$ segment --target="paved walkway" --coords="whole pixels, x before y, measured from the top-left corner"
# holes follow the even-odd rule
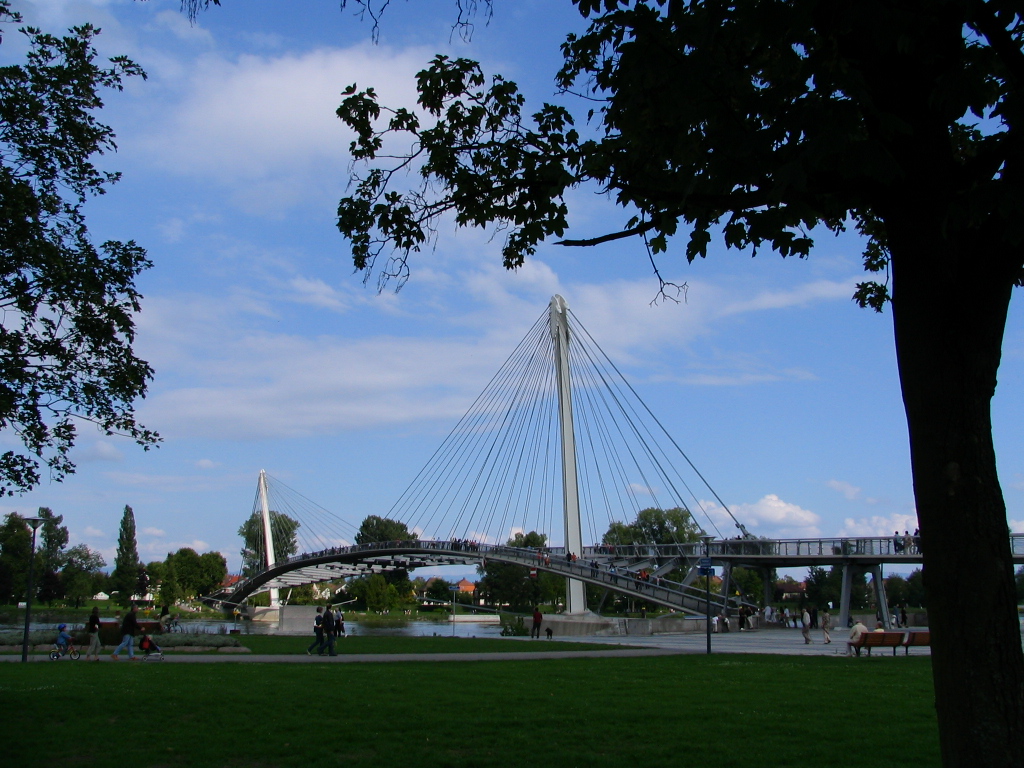
[[[821,629],[811,630],[812,644],[805,644],[800,629],[771,629],[711,634],[712,653],[748,653],[801,656],[832,656],[845,654],[848,630],[835,630],[831,632],[832,642],[825,645]],[[608,638],[602,637],[587,637],[565,638],[580,642],[604,642],[621,643],[642,648],[656,648],[684,653],[706,653],[706,635],[697,633],[681,633]],[[930,647],[914,647],[909,649],[909,655],[930,655]],[[888,648],[874,649],[873,656],[892,656]],[[898,655],[903,657],[905,649],[899,648]]]
[[[706,653],[706,635],[687,633],[638,636],[591,636],[562,638],[566,642],[631,646],[615,650],[558,650],[559,640],[532,640],[525,638],[508,639],[511,650],[491,653],[379,654],[341,654],[335,657],[308,656],[302,652],[292,655],[207,652],[196,654],[167,654],[164,663],[295,663],[300,664],[347,663],[483,661],[523,661],[558,658],[642,657]],[[845,654],[847,632],[834,632],[832,644],[823,643],[821,630],[812,631],[813,644],[805,644],[799,630],[770,629],[712,634],[712,654],[746,653],[799,656],[836,656]],[[516,651],[512,649],[519,642],[550,645],[543,651]],[[910,655],[930,656],[930,647],[915,647],[910,649]],[[2,654],[0,662],[20,662],[20,654]],[[892,657],[887,648],[876,649],[873,657]],[[50,661],[45,654],[33,653],[29,661]],[[115,662],[103,655],[104,663],[129,663],[127,656]],[[905,656],[905,649],[897,649],[897,656]]]

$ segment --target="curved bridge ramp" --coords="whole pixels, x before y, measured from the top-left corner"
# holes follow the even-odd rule
[[[638,579],[637,570],[654,565],[648,552],[641,557],[595,552],[587,553],[587,559],[571,562],[557,550],[536,550],[458,542],[410,540],[340,547],[299,555],[265,569],[238,583],[232,590],[215,593],[204,598],[205,602],[239,606],[250,595],[273,588],[284,588],[391,570],[454,564],[476,564],[488,559],[527,567],[568,577],[608,590],[635,597],[689,614],[705,615],[707,594],[702,590],[655,575],[648,580]],[[725,606],[722,596],[711,593],[711,610],[718,614]]]

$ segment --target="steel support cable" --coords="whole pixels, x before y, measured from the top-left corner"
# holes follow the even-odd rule
[[[494,517],[500,508],[503,523],[522,486],[519,477],[527,451],[531,426],[535,410],[538,381],[541,375],[540,367],[536,363],[536,351],[528,362],[515,393],[514,409],[516,418],[508,430],[509,437],[502,441],[502,453],[495,463],[501,468],[499,480],[491,485],[489,494],[483,497],[482,502],[487,513],[482,528],[487,531],[492,531]]]
[[[604,370],[595,364],[595,370],[599,370],[604,386],[601,391],[609,393],[616,405],[616,409],[629,426],[631,432],[668,488],[673,492],[677,503],[689,512],[674,482],[651,446],[656,446],[666,461],[667,466],[673,466],[653,434],[640,417],[635,408],[626,408],[629,399],[625,397],[626,393],[612,383],[613,379],[602,371]],[[713,527],[717,528],[714,523],[685,479],[676,471],[676,475]],[[602,357],[607,360],[606,355],[597,347]],[[639,399],[634,390],[634,399]],[[639,429],[638,424],[643,425],[643,430]]]
[[[618,381],[625,386],[654,422],[660,430],[687,463],[697,476],[708,489],[738,527],[745,530],[713,488],[696,467],[686,454],[645,403],[611,360],[581,325],[581,329],[591,341],[594,346],[615,373]],[[701,507],[714,527],[714,523],[705,510]]]
[[[491,510],[483,527],[498,541],[498,532],[502,531],[512,508],[522,503],[525,483],[521,480],[523,468],[529,466],[532,453],[530,446],[531,438],[535,430],[540,394],[543,388],[544,364],[540,361],[539,346],[528,362],[529,368],[516,393],[516,409],[518,416],[511,440],[505,441],[506,449],[500,462],[504,468],[502,479],[492,487],[490,496],[485,499],[485,506]],[[494,516],[500,507],[501,513],[497,529],[494,528]],[[498,500],[504,498],[503,504]]]
[[[500,390],[507,389],[509,380],[521,365],[520,359],[528,360],[533,352],[526,343],[531,339],[527,338],[518,347],[519,353],[507,361],[500,377],[496,377],[488,387],[487,398],[479,403],[477,407],[482,415],[489,417],[489,422],[479,418],[470,421],[470,432],[478,446],[474,449],[474,455],[478,456],[487,439],[487,435],[493,433],[495,428],[494,419],[499,416],[505,407],[500,398]],[[472,467],[480,458],[463,459],[460,465],[463,478],[470,473]],[[463,489],[450,482],[446,484],[449,490],[455,488],[459,491],[448,494],[448,507],[449,511]],[[465,454],[465,440],[458,443]]]
[[[590,366],[596,377],[593,388],[607,418],[614,426],[622,444],[631,444],[626,434],[631,434],[636,440],[643,452],[651,461],[651,465],[659,477],[664,477],[664,473],[653,458],[649,449],[636,427],[625,413],[607,383],[607,377],[600,367],[598,358],[587,348],[581,344],[582,354],[587,356]],[[627,494],[631,501],[635,512],[640,512],[641,504],[635,493],[632,483],[628,483],[628,476],[617,452],[607,447],[615,444],[609,432],[604,442],[607,455],[614,457],[614,461],[621,469]],[[657,498],[654,485],[648,477],[635,453],[630,449],[630,456],[644,486],[649,492],[656,507],[664,506]],[[620,418],[624,418],[629,429],[623,430]],[[614,409],[609,402],[608,395],[610,395],[617,408]],[[604,424],[604,419],[598,422]]]
[[[427,525],[434,527],[435,532],[444,522],[445,515],[450,511],[454,496],[453,489],[458,489],[459,477],[464,481],[471,473],[471,468],[478,449],[474,444],[483,441],[491,428],[487,422],[493,417],[493,387],[489,387],[476,402],[449,437],[443,462],[436,464],[429,484],[424,484],[424,491],[419,520],[425,513],[429,514]],[[508,374],[506,369],[499,372],[502,377]],[[433,522],[439,518],[438,523]]]
[[[586,440],[590,447],[585,460],[578,462],[584,468],[585,480],[583,488],[588,500],[588,519],[592,541],[596,543],[600,540],[594,527],[597,509],[597,505],[594,501],[592,490],[594,483],[589,480],[593,474],[600,489],[605,511],[605,519],[612,519],[612,511],[609,493],[605,480],[605,472],[601,471],[599,460],[600,455],[594,442],[595,431],[600,443],[603,431],[603,424],[594,407],[594,398],[590,388],[590,378],[585,367],[578,367],[576,379],[584,378],[589,379],[583,385],[575,388],[573,393],[579,393],[579,397],[574,397],[574,414],[578,413],[581,426],[579,433],[586,436]],[[592,420],[593,426],[589,425]]]
[[[452,487],[452,479],[465,472],[466,455],[465,451],[466,435],[481,434],[484,430],[481,421],[487,418],[489,407],[487,397],[491,394],[485,390],[443,443],[444,451],[436,454],[425,472],[421,473],[420,481],[411,496],[412,503],[401,516],[411,520],[414,527],[421,525],[426,530],[433,530],[435,537],[440,538],[438,529],[434,521],[440,516],[443,523],[446,499]],[[505,374],[499,370],[499,375]]]
[[[544,358],[547,363],[544,380],[545,397],[542,402],[542,427],[537,436],[537,447],[542,456],[538,466],[531,468],[530,479],[530,491],[532,497],[534,485],[539,489],[536,494],[537,528],[545,537],[545,545],[550,546],[554,543],[555,520],[564,521],[564,506],[558,502],[562,499],[561,488],[561,471],[557,464],[561,452],[560,423],[558,411],[557,376],[554,360],[555,350],[553,337],[548,331],[544,336]],[[538,469],[540,474],[539,482],[537,477]]]
[[[518,486],[514,496],[510,498],[513,503],[505,509],[497,530],[507,539],[506,530],[510,533],[516,522],[526,531],[530,526],[529,522],[532,516],[536,521],[535,530],[550,536],[543,523],[543,505],[539,501],[541,497],[535,496],[534,489],[536,474],[541,464],[540,449],[544,436],[543,431],[547,428],[545,416],[550,409],[550,399],[553,374],[546,351],[539,344],[536,365],[536,376],[531,394],[533,404],[530,410],[529,428],[519,464],[516,468]]]
[[[345,545],[354,537],[357,527],[337,514],[331,512],[281,481],[267,474],[268,500],[274,500],[279,512],[286,510],[291,511],[293,519],[300,523],[299,531],[304,529],[306,533],[299,537],[304,544],[301,550],[324,549],[334,546]]]
[[[541,413],[544,423],[537,436],[538,453],[543,455],[539,463],[531,467],[529,488],[530,498],[536,497],[536,507],[538,511],[538,526],[545,535],[548,547],[552,544],[553,520],[556,514],[556,501],[560,496],[556,484],[561,473],[556,469],[556,462],[559,455],[560,440],[557,435],[558,423],[556,387],[554,366],[548,368],[546,379],[548,396],[543,402],[544,407]],[[534,488],[538,489],[534,495]],[[538,481],[538,470],[540,477]]]
[[[500,405],[500,419],[496,419],[492,427],[490,440],[486,441],[486,450],[475,462],[478,468],[473,477],[472,483],[465,494],[463,502],[451,527],[453,531],[458,529],[465,514],[476,494],[476,490],[489,476],[496,456],[500,455],[502,439],[515,413],[515,386],[509,386],[505,392],[495,393],[496,405]],[[522,378],[522,370],[510,371],[509,382],[514,381],[518,384]]]
[[[628,452],[634,466],[645,486],[649,488],[651,484],[640,466],[613,411],[608,407],[603,382],[597,371],[593,360],[589,358],[590,365],[580,365],[581,369],[589,372],[591,376],[590,384],[586,389],[591,406],[595,414],[593,432],[597,433],[609,470],[615,473],[620,479],[620,492],[616,494],[621,501],[623,492],[630,501],[634,512],[639,512],[641,505],[621,459],[621,453],[613,447],[617,445],[606,425],[610,421],[618,433],[621,443]],[[587,350],[578,344],[577,354],[587,360]],[[609,417],[604,419],[598,417],[599,410]],[[596,461],[599,455],[595,445],[593,452]],[[604,408],[599,409],[598,403]]]
[[[587,511],[585,517],[591,542],[597,542],[598,538],[595,527],[597,504],[594,500],[593,487],[597,484],[607,512],[608,508],[608,490],[605,485],[604,475],[596,465],[592,474],[590,462],[578,462],[577,466],[582,468],[581,494],[586,500],[585,507]],[[585,429],[588,419],[586,413],[580,410],[580,423]],[[586,432],[588,441],[593,449],[593,437],[588,428]]]
[[[554,467],[549,466],[550,445],[557,422],[556,376],[553,361],[553,347],[550,336],[545,330],[542,339],[542,349],[538,359],[538,377],[535,398],[533,441],[531,447],[532,460],[528,462],[527,476],[522,484],[527,495],[522,505],[519,526],[526,532],[534,530],[545,536],[545,541],[550,542],[552,538],[552,494],[549,488]],[[541,474],[541,484],[537,483],[538,470]],[[539,493],[535,492],[535,488],[539,488]]]
[[[639,396],[629,382],[586,330],[580,324],[580,329],[587,337],[611,369],[616,375],[616,380],[626,387],[647,414],[654,422],[662,433],[671,443],[675,449],[684,459],[704,485],[708,489],[738,527],[745,530],[722,499],[704,477],[646,404]],[[690,491],[714,529],[721,534],[711,517],[699,502],[695,494]]]
[[[618,475],[620,482],[616,496],[621,507],[632,506],[634,511],[639,511],[641,505],[635,493],[618,451],[614,449],[615,443],[607,426],[609,420],[615,426],[621,437],[621,430],[615,422],[614,413],[608,408],[605,396],[602,390],[599,378],[595,378],[593,367],[580,364],[581,369],[589,372],[589,383],[586,389],[590,406],[594,413],[594,429],[603,450],[600,454],[595,446],[592,452],[596,462],[603,454],[610,472]],[[622,503],[623,492],[632,504],[628,505]],[[607,510],[609,519],[615,519],[609,504]],[[607,418],[601,418],[600,413],[606,414]]]
[[[475,421],[479,404],[489,396],[488,391],[494,382],[500,380],[505,374],[505,368],[509,360],[516,357],[531,334],[529,333],[512,352],[487,385],[470,406],[465,415],[458,421],[438,448],[389,511],[388,517],[398,517],[404,509],[418,510],[422,517],[424,494],[428,495],[440,476],[444,475],[443,468],[451,464],[451,455],[460,434],[468,422]],[[534,327],[538,326],[544,318],[543,314],[534,323]],[[433,525],[434,516],[432,513],[426,525]]]

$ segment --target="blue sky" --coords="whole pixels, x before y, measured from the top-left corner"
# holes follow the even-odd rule
[[[658,260],[665,278],[688,284],[687,302],[650,304],[658,289],[641,242],[623,241],[588,250],[541,246],[536,258],[513,274],[500,267],[500,235],[441,225],[435,250],[414,256],[410,282],[397,294],[364,286],[334,225],[336,202],[346,193],[349,137],[334,112],[347,85],[374,86],[385,105],[413,105],[413,76],[436,52],[472,57],[517,82],[534,102],[552,98],[559,41],[581,22],[568,4],[536,0],[497,3],[489,26],[479,21],[470,43],[451,33],[452,0],[392,4],[374,46],[369,24],[339,10],[337,0],[226,0],[190,26],[174,0],[14,0],[28,22],[53,32],[87,21],[102,28],[101,53],[130,55],[150,76],[108,96],[102,118],[118,135],[119,152],[102,160],[124,180],[88,208],[94,239],[135,239],[156,265],[142,277],[137,352],[157,370],[149,396],[137,409],[141,421],[165,437],[160,449],[144,453],[129,442],[84,429],[74,453],[78,474],[0,503],[0,513],[49,506],[64,517],[73,537],[112,558],[123,505],[134,508],[143,560],[161,558],[181,546],[220,551],[238,566],[238,527],[249,513],[260,468],[356,525],[367,513],[384,515],[547,304],[559,292],[750,532],[768,536],[880,535],[915,526],[906,432],[893,351],[891,316],[858,309],[849,298],[862,275],[857,238],[818,232],[812,257],[803,261],[714,249],[707,259],[688,266],[680,245]],[[1021,443],[1024,325],[1019,298],[1011,308],[994,416],[999,466],[1012,530],[1024,531],[1024,452]],[[580,190],[572,196],[572,237],[600,234],[627,218],[592,190]],[[23,44],[8,30],[0,50],[4,62],[17,58]]]

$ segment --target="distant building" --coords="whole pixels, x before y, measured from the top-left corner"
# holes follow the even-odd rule
[[[221,583],[221,589],[229,590],[234,588],[238,583],[242,581],[242,576],[238,575],[227,575]]]

